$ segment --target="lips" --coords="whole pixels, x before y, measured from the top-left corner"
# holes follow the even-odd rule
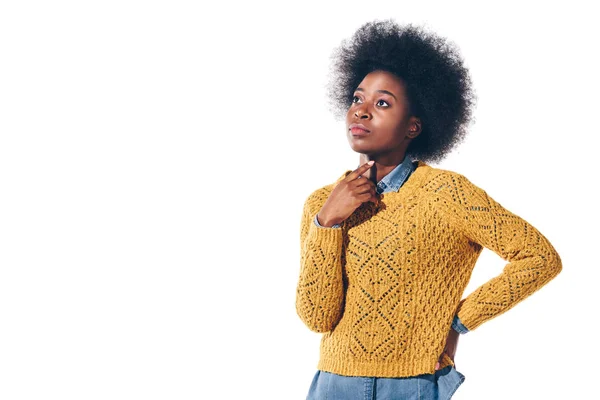
[[[364,126],[365,125],[359,124],[354,123],[349,126],[349,129],[352,133],[354,135],[362,136],[367,134],[371,131]]]

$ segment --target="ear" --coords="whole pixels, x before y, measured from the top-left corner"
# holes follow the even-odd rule
[[[408,137],[412,139],[413,139],[421,133],[422,129],[422,124],[420,119],[416,117],[411,117],[409,122]]]

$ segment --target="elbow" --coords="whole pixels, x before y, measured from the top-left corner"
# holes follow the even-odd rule
[[[549,251],[550,256],[545,258],[546,260],[546,269],[545,267],[546,275],[546,281],[553,279],[562,271],[562,261],[559,255],[554,248],[550,248],[550,253]]]
[[[333,330],[336,324],[330,323],[322,323],[318,321],[315,322],[317,323],[311,325],[307,324],[308,328],[312,331],[318,333],[324,333],[329,332]]]
[[[556,251],[554,251],[554,255],[552,264],[553,276],[554,277],[558,275],[562,270],[562,261],[560,257]]]

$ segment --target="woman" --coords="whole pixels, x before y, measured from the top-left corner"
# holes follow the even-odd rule
[[[336,51],[330,88],[335,111],[345,115],[348,140],[351,148],[361,156],[358,168],[344,172],[335,182],[315,190],[305,201],[301,223],[301,266],[296,299],[297,313],[310,330],[323,333],[318,368],[309,390],[307,399],[450,399],[465,378],[455,367],[454,360],[459,334],[464,334],[508,310],[554,278],[562,269],[560,257],[547,239],[529,223],[506,209],[460,173],[433,167],[429,163],[443,159],[464,137],[472,112],[474,97],[468,72],[454,46],[437,36],[414,26],[401,26],[390,20],[367,23]],[[465,298],[460,299],[483,247],[489,248],[508,262],[501,274],[482,285]]]

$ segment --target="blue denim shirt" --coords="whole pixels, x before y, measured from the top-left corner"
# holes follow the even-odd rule
[[[450,365],[432,374],[423,374],[415,377],[393,378],[363,377],[353,377],[340,375],[318,370],[313,379],[307,398],[311,400],[330,398],[333,390],[338,396],[358,396],[366,398],[370,398],[375,387],[380,394],[384,393],[405,394],[409,396],[418,391],[421,399],[438,399],[449,400],[465,379],[464,375],[457,371],[454,366]],[[416,168],[416,164],[407,154],[402,162],[376,184],[376,190],[378,194],[397,191],[409,177]],[[455,314],[451,325],[453,329],[462,334],[467,333],[467,329]],[[336,224],[328,229],[341,229],[341,224]],[[318,226],[322,227],[315,216],[314,223]]]

